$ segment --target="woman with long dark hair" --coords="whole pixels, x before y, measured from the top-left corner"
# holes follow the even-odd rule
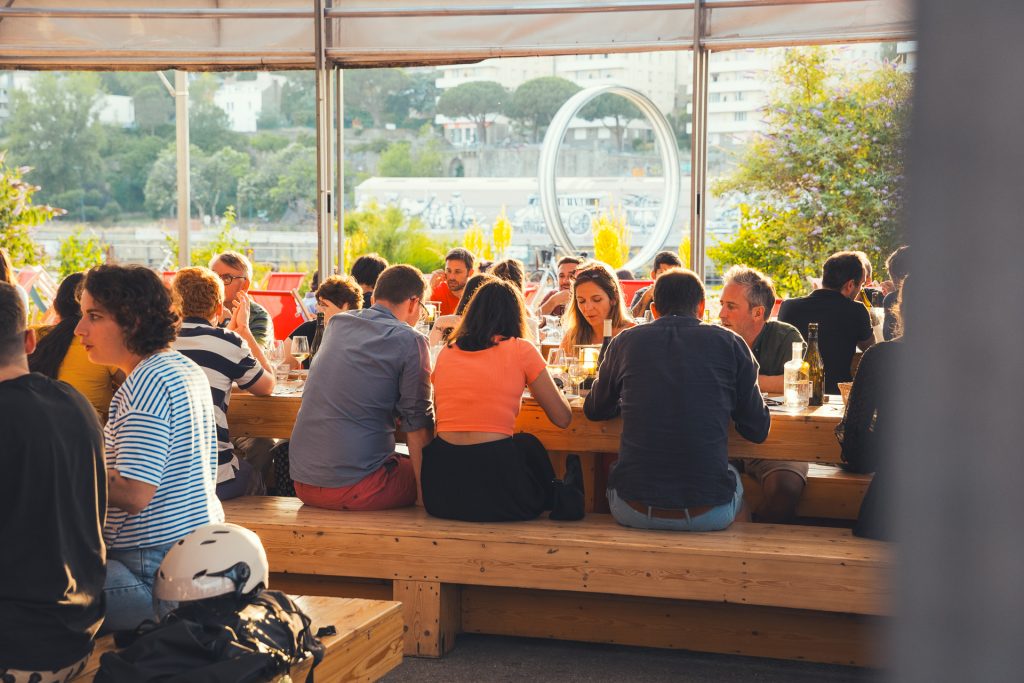
[[[437,436],[424,450],[421,478],[424,506],[433,516],[470,521],[507,521],[532,519],[548,508],[555,519],[577,519],[583,516],[583,492],[578,457],[567,462],[567,482],[556,481],[546,450],[535,436],[512,433],[526,386],[554,424],[565,429],[573,417],[569,405],[555,385],[538,350],[526,338],[525,309],[521,293],[509,282],[493,279],[477,288],[448,344],[440,351],[433,374]]]
[[[52,306],[59,321],[54,325],[40,331],[40,339],[34,352],[29,358],[30,370],[70,384],[87,398],[96,411],[102,424],[106,422],[108,409],[115,389],[123,377],[116,367],[94,364],[89,359],[81,338],[75,336],[75,329],[82,316],[77,296],[84,273],[73,273],[65,278],[59,286]]]
[[[602,343],[604,320],[611,320],[613,337],[625,329],[635,326],[624,301],[623,293],[617,276],[606,264],[594,261],[580,266],[576,271],[572,286],[572,297],[563,317],[563,334],[562,349],[572,355],[577,345],[598,344]]]

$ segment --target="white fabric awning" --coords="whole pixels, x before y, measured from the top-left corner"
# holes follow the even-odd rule
[[[155,6],[142,0],[7,0],[0,5],[0,68],[61,69],[158,69],[178,67],[191,70],[315,68],[313,0],[174,0]],[[338,0],[327,4],[327,58],[346,66],[453,63],[495,57],[684,49],[693,48],[693,3],[662,0],[447,0]],[[702,42],[711,49],[800,44],[913,39],[912,0],[705,0]]]

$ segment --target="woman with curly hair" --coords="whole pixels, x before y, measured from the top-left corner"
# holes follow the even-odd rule
[[[218,454],[215,412],[206,375],[197,365],[169,346],[177,333],[179,318],[172,310],[169,293],[156,273],[141,266],[103,265],[86,273],[80,300],[82,316],[75,330],[93,363],[118,367],[127,377],[113,397],[104,431],[108,494],[108,507],[104,529],[108,563],[105,587],[107,611],[103,632],[131,629],[153,615],[152,586],[157,569],[170,546],[194,529],[205,524],[224,521],[223,511],[215,493]]]
[[[80,338],[75,336],[75,330],[81,318],[81,312],[77,298],[77,291],[84,278],[84,273],[72,273],[60,283],[52,305],[58,319],[56,324],[39,331],[40,339],[35,350],[28,359],[30,370],[67,383],[83,394],[97,412],[101,423],[106,423],[107,414],[114,390],[123,380],[123,375],[116,367],[92,363]]]
[[[602,343],[604,320],[611,320],[613,337],[636,324],[631,318],[626,307],[619,280],[609,266],[600,262],[589,262],[576,269],[572,287],[571,303],[563,317],[563,333],[562,348],[566,353],[573,354],[577,345],[598,344]]]
[[[527,386],[554,425],[565,429],[573,417],[569,405],[555,385],[538,350],[526,339],[525,308],[521,294],[511,283],[492,278],[477,289],[447,345],[440,351],[433,373],[437,435],[423,450],[421,481],[424,506],[432,516],[469,521],[507,521],[532,519],[548,508],[555,519],[580,519],[584,512],[582,474],[577,456],[568,458],[566,482],[557,481],[546,450],[539,440],[531,434],[514,434],[515,417],[519,412],[523,391]]]

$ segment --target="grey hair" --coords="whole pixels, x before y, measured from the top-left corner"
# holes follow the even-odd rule
[[[776,299],[776,292],[771,278],[756,269],[741,265],[734,265],[722,276],[725,284],[734,283],[744,288],[746,298],[751,308],[762,305],[765,309],[765,319],[770,315]]]
[[[235,251],[226,251],[214,256],[209,263],[209,267],[212,271],[214,265],[219,261],[232,268],[245,270],[246,278],[251,282],[253,275],[253,268],[249,259],[244,255]]]

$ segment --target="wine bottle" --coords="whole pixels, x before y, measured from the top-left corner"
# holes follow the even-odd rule
[[[310,364],[318,351],[322,342],[324,331],[325,320],[323,311],[317,313],[316,331],[310,348],[309,363]]]
[[[818,340],[819,328],[818,323],[809,323],[808,330],[808,348],[805,360],[808,366],[808,371],[811,382],[811,396],[809,402],[809,406],[823,406],[825,367],[820,353]]]
[[[607,319],[603,321],[603,336],[602,345],[599,352],[598,359],[598,370],[603,360],[612,336],[612,319]]]

